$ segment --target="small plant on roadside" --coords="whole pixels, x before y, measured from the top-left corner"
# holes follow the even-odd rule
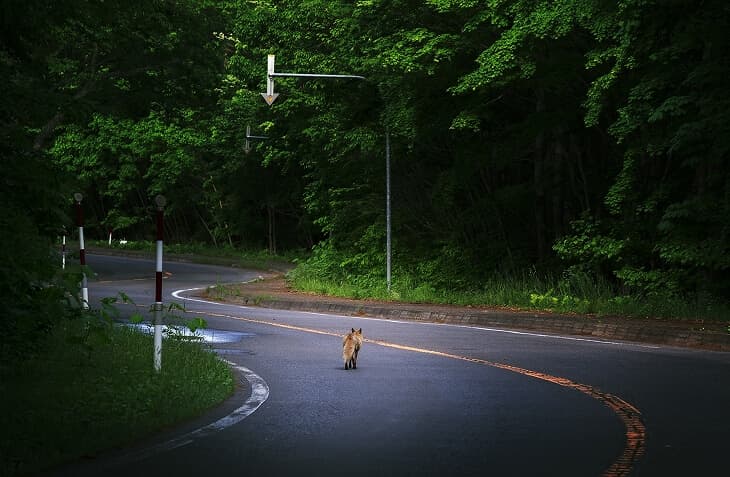
[[[240,291],[239,287],[233,285],[219,284],[215,284],[217,285],[210,286],[206,288],[206,295],[215,299],[219,300],[223,300],[230,297],[236,297],[240,296]]]
[[[158,316],[159,323],[164,326],[164,332],[166,337],[181,340],[198,341],[202,340],[202,336],[197,334],[198,330],[207,328],[207,322],[204,318],[198,317],[187,319],[175,312],[186,312],[185,306],[175,302],[171,302],[160,311],[160,316]],[[145,324],[144,319],[140,314],[134,314],[130,319],[130,323],[137,325],[141,325]],[[149,309],[149,313],[154,316],[156,312],[156,305],[151,305]],[[151,330],[155,323],[146,323],[146,326]]]
[[[272,300],[272,296],[268,295],[256,295],[253,297],[253,301],[254,305],[259,306],[262,302]]]

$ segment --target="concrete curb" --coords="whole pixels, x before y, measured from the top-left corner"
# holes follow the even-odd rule
[[[419,308],[390,307],[380,304],[354,304],[322,301],[290,300],[270,298],[256,300],[256,306],[286,310],[293,310],[354,316],[362,316],[396,320],[405,320],[501,328],[580,336],[587,336],[606,339],[637,342],[726,352],[730,352],[730,332],[719,329],[711,329],[701,324],[654,322],[643,320],[616,319],[518,312],[506,312],[495,310],[473,310],[455,311],[429,310],[425,307]]]

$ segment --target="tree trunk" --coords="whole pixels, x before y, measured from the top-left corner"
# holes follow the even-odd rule
[[[555,138],[554,155],[551,162],[552,172],[551,194],[552,230],[550,236],[550,242],[553,243],[555,239],[563,234],[564,216],[563,212],[564,208],[564,194],[565,179],[563,175],[566,150],[562,142],[562,132],[558,131]]]
[[[499,235],[504,246],[507,256],[507,265],[510,269],[514,269],[514,262],[511,250],[510,243],[499,206],[494,196],[492,187],[488,178],[485,173],[486,172],[484,168],[480,168],[479,173],[482,185],[491,199],[490,201],[492,204],[496,221],[499,228]],[[496,150],[492,148],[492,162],[496,164]]]
[[[271,255],[276,255],[276,238],[275,215],[275,209],[272,204],[268,203],[267,206],[268,229],[268,250]]]
[[[544,150],[545,136],[543,131],[539,131],[536,136],[535,140],[533,177],[535,192],[535,235],[537,259],[539,261],[543,260],[546,255],[545,209],[545,195],[544,172],[545,165]],[[536,112],[539,116],[545,109],[544,100],[544,91],[538,88],[535,93],[536,95]]]
[[[57,127],[60,126],[65,118],[65,114],[59,109],[56,113],[41,129],[34,141],[33,149],[37,151],[45,149],[49,141],[53,135]],[[92,89],[97,80],[90,80],[72,96],[73,100],[76,101],[85,97]],[[98,47],[95,46],[91,59],[86,68],[86,72],[95,72],[97,65],[98,51]]]
[[[217,241],[215,236],[200,212],[196,208],[195,210],[202,224],[208,233],[212,240],[215,247],[217,247]]]

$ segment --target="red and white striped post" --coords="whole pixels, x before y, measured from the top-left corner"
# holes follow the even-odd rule
[[[77,224],[79,231],[79,258],[82,271],[82,280],[81,284],[82,298],[82,309],[88,309],[89,307],[88,285],[86,274],[84,269],[86,264],[85,257],[85,253],[83,213],[81,202],[84,196],[79,192],[74,193],[74,198],[76,202]]]
[[[163,271],[162,264],[163,242],[163,211],[166,201],[165,196],[159,195],[154,198],[157,206],[156,219],[156,284],[154,314],[154,369],[159,372],[161,368],[162,336],[162,332],[161,313],[163,308],[162,297],[162,281]]]

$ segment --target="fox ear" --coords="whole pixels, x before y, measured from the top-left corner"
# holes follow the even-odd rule
[[[358,331],[358,333],[362,333],[362,329],[361,327]]]
[[[351,328],[351,332],[355,333],[353,332],[355,332],[354,328]]]

